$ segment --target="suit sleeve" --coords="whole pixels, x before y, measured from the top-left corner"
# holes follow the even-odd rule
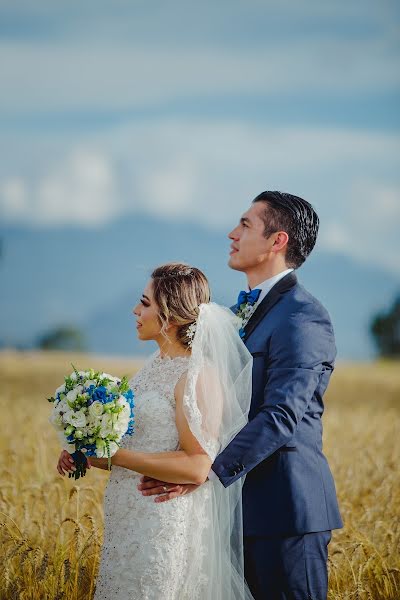
[[[286,320],[284,326],[281,326],[271,335],[263,401],[257,413],[218,456],[212,465],[212,469],[226,488],[291,440],[317,388],[322,375],[328,370],[332,371],[336,352],[332,326],[327,313],[315,310],[314,305],[307,305],[305,309],[291,314]]]

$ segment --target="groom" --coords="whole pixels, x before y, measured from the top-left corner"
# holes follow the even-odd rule
[[[232,240],[229,266],[246,274],[249,292],[241,292],[240,305],[246,304],[253,312],[244,330],[244,341],[253,356],[253,391],[248,423],[214,461],[209,478],[218,477],[225,488],[246,474],[243,492],[245,575],[253,596],[258,600],[325,600],[327,595],[327,548],[331,538],[331,530],[342,527],[333,478],[322,450],[322,415],[324,410],[323,397],[333,370],[336,351],[332,325],[326,308],[299,284],[295,272],[304,262],[315,245],[319,224],[318,216],[310,204],[299,197],[275,191],[266,191],[257,196],[228,237]],[[144,495],[160,494],[158,501],[164,501],[191,492],[195,486],[167,484],[143,477],[140,488]]]

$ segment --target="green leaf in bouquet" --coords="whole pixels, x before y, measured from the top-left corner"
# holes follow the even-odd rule
[[[49,403],[50,402],[54,403],[54,402],[57,400],[53,397],[51,397],[47,399]]]
[[[79,373],[75,366],[71,363],[71,367],[72,366],[75,373],[78,379],[79,376]]]
[[[127,376],[123,376],[119,385],[119,392],[122,394],[128,391],[129,389],[129,382]]]
[[[72,390],[74,388],[75,384],[74,380],[69,376],[64,377],[66,390],[67,392]]]
[[[108,465],[108,469],[110,472],[111,468],[111,460],[110,451],[109,440],[107,439],[105,439],[105,443],[107,451]]]

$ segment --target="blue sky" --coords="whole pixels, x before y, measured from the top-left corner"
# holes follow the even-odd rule
[[[125,214],[145,213],[169,220],[193,221],[226,232],[257,193],[265,189],[279,189],[303,196],[313,203],[321,216],[320,246],[400,274],[398,230],[400,222],[399,7],[397,2],[285,0],[279,2],[226,0],[197,2],[89,1],[78,4],[24,0],[14,3],[0,1],[0,216],[3,223],[53,227],[72,223],[91,228]]]

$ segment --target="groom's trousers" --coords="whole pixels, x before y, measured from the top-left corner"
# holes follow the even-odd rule
[[[255,600],[327,600],[328,577],[327,571],[328,545],[331,539],[331,531],[326,531],[305,534],[293,537],[244,537],[245,577]]]

